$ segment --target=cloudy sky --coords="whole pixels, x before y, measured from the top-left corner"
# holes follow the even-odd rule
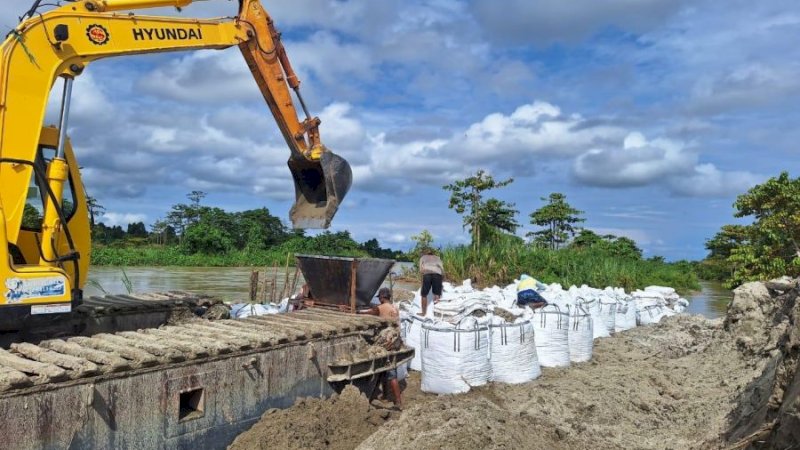
[[[795,0],[402,0],[272,0],[264,2],[283,32],[288,53],[303,82],[305,100],[323,122],[321,132],[326,145],[352,162],[355,184],[334,222],[333,230],[350,230],[359,241],[376,237],[385,245],[405,249],[410,235],[428,228],[440,244],[466,241],[459,217],[447,207],[447,195],[440,186],[484,168],[499,178],[513,176],[516,182],[496,195],[517,205],[524,233],[531,230],[527,216],[549,192],[564,192],[574,205],[585,212],[589,229],[633,237],[648,253],[675,259],[704,257],[703,243],[723,224],[732,221],[732,204],[737,194],[785,169],[797,176],[800,134],[800,10]],[[264,206],[287,221],[293,193],[286,148],[237,48],[225,50],[127,57],[96,62],[76,83],[71,133],[88,191],[109,210],[103,220],[112,225],[140,219],[150,224],[193,189],[209,193],[204,203],[236,211]],[[237,2],[214,0],[184,8],[183,17],[234,16]],[[11,28],[24,7],[5,0],[0,8],[0,27]],[[151,13],[177,14],[174,10],[160,9]]]

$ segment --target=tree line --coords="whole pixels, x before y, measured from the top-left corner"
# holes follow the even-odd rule
[[[449,207],[462,216],[464,229],[469,230],[473,249],[478,250],[487,243],[494,244],[500,241],[516,240],[520,244],[525,243],[515,234],[521,226],[517,220],[519,210],[515,209],[515,204],[487,196],[487,192],[508,186],[513,183],[514,178],[498,181],[484,171],[480,170],[474,175],[444,186],[443,189],[450,192]],[[525,235],[534,247],[555,251],[567,247],[578,249],[592,248],[606,251],[611,256],[638,259],[642,257],[642,251],[632,239],[608,234],[600,235],[591,230],[579,226],[586,220],[583,216],[584,212],[575,208],[568,203],[564,194],[555,192],[541,199],[545,204],[528,215],[529,223],[541,229],[529,232]],[[431,236],[418,235],[416,240],[419,247],[419,239]],[[425,239],[426,245],[430,244],[430,239]]]
[[[327,231],[315,236],[307,236],[303,230],[290,229],[266,208],[261,208],[231,213],[221,208],[203,205],[202,200],[207,194],[201,191],[193,191],[186,195],[190,202],[172,205],[165,217],[157,220],[149,228],[142,222],[129,223],[125,229],[119,225],[109,226],[101,222],[94,223],[94,217],[101,215],[104,209],[96,200],[90,205],[93,235],[93,240],[96,244],[113,247],[133,247],[143,245],[177,247],[185,254],[222,254],[235,251],[254,253],[282,247],[293,253],[356,254],[379,258],[404,259],[404,252],[381,247],[377,239],[372,239],[362,242],[356,242],[348,231],[334,232]]]

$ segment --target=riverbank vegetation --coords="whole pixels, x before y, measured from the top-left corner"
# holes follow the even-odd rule
[[[699,288],[698,279],[690,262],[668,263],[661,257],[643,258],[642,251],[631,238],[610,235],[600,235],[589,229],[578,227],[585,220],[583,212],[571,206],[563,193],[553,193],[541,199],[545,204],[529,214],[530,224],[540,228],[527,234],[529,243],[515,234],[520,226],[516,218],[519,213],[513,204],[484,196],[486,192],[508,186],[513,183],[513,179],[498,181],[480,170],[476,175],[443,187],[451,193],[450,208],[462,216],[464,228],[469,230],[472,238],[470,245],[443,248],[441,252],[447,276],[452,280],[471,279],[479,285],[505,284],[526,273],[548,283],[557,282],[563,285],[619,286],[631,290],[651,285],[666,285],[685,291]],[[417,247],[431,243],[417,240]]]
[[[710,251],[708,257],[697,265],[697,271],[705,279],[723,281],[730,289],[749,281],[766,280],[784,275],[795,276],[800,275],[800,203],[800,178],[791,179],[786,171],[776,177],[772,178],[739,196],[734,204],[736,218],[751,219],[752,223],[748,224],[726,225],[712,238],[706,242],[706,248]]]
[[[220,208],[201,205],[204,192],[194,191],[188,195],[191,203],[174,205],[164,219],[156,221],[148,230],[144,223],[140,222],[128,224],[127,229],[117,226],[109,227],[102,223],[93,224],[93,236],[92,263],[98,265],[131,266],[256,266],[284,265],[288,256],[296,254],[313,254],[403,259],[405,253],[381,247],[376,238],[360,243],[354,240],[349,232],[325,232],[315,236],[307,236],[303,231],[291,230],[265,208],[238,212],[229,212]]]
[[[645,259],[634,241],[626,237],[599,234],[578,225],[585,221],[582,211],[572,207],[560,192],[541,199],[545,204],[529,215],[530,223],[541,229],[528,233],[528,241],[516,235],[520,226],[514,204],[485,196],[487,192],[509,186],[514,180],[496,181],[482,170],[475,175],[444,187],[451,195],[449,206],[461,215],[472,239],[469,245],[440,248],[448,280],[457,282],[469,278],[479,285],[507,284],[525,272],[545,282],[556,282],[566,285],[619,286],[630,290],[654,284],[673,286],[684,291],[700,287],[690,263],[668,263],[658,257]],[[388,258],[404,261],[417,261],[423,249],[435,246],[432,235],[425,230],[411,238],[415,245],[408,253],[381,247],[376,239],[358,243],[347,231],[307,236],[302,231],[290,230],[265,208],[239,212],[231,212],[201,204],[204,193],[195,190],[187,196],[191,202],[174,205],[164,219],[156,221],[148,230],[144,223],[131,223],[125,229],[100,223],[93,226],[94,242],[92,261],[96,265],[137,266],[266,266],[293,264],[291,255],[306,254]]]

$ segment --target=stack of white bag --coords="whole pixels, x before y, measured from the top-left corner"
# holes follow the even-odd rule
[[[615,331],[618,332],[625,331],[637,327],[637,311],[635,302],[630,298],[626,296],[623,296],[617,300],[617,308],[615,320]]]
[[[658,323],[664,317],[670,316],[683,311],[688,305],[688,301],[680,297],[673,288],[658,286],[649,286],[642,290],[633,291],[631,295],[637,305],[638,321],[640,325],[647,325],[653,323]]]
[[[568,309],[563,309],[553,304],[538,309],[534,311],[532,322],[534,331],[537,355],[541,366],[546,367],[565,367],[570,365],[570,352],[568,336],[570,319]]]
[[[604,292],[604,294],[598,298],[600,304],[599,315],[600,323],[597,325],[605,328],[605,334],[610,335],[615,332],[615,325],[617,306],[617,299],[613,292]]]
[[[568,336],[570,361],[578,363],[591,360],[593,349],[593,320],[591,315],[582,306],[577,306],[570,310],[570,327]]]
[[[593,295],[588,293],[586,297],[578,297],[576,305],[579,306],[588,313],[589,313],[592,318],[593,324],[593,338],[596,339],[610,336],[608,329],[604,324],[606,320],[602,314],[601,304],[599,296],[588,297],[588,295]]]
[[[517,319],[514,323],[508,323],[498,317],[493,317],[489,325],[489,332],[491,375],[489,380],[507,383],[523,383],[538,378],[541,373],[540,364],[537,357],[533,326],[529,320],[522,318]]]
[[[466,319],[457,327],[442,322],[423,324],[421,337],[422,369],[421,389],[425,392],[440,394],[452,394],[468,392],[471,387],[486,384],[492,371],[488,356],[488,327],[474,319]]]

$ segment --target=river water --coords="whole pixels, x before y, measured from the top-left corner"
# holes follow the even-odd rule
[[[726,289],[718,282],[701,281],[701,291],[694,293],[686,298],[690,303],[686,311],[691,314],[700,314],[710,319],[721,317],[725,315],[728,305],[733,298],[733,292]]]
[[[130,267],[123,269],[116,267],[91,267],[89,278],[92,282],[86,285],[86,296],[103,295],[103,290],[110,294],[127,293],[124,280],[125,274],[130,281],[134,292],[153,292],[173,290],[193,291],[217,297],[230,302],[240,302],[248,300],[250,277],[253,269],[236,267],[211,268],[201,267]],[[701,314],[709,318],[716,318],[724,315],[728,304],[732,298],[731,291],[724,289],[720,283],[708,282],[701,282],[701,290],[687,297],[690,302],[687,312],[693,314]],[[279,267],[276,279],[278,280],[276,290],[281,290],[287,275],[283,269]],[[296,270],[290,267],[288,275],[290,286]],[[302,275],[295,285],[302,286]],[[397,267],[393,270],[399,273],[403,267]],[[270,268],[269,277],[273,278],[274,274]],[[402,283],[402,287],[413,288]]]

